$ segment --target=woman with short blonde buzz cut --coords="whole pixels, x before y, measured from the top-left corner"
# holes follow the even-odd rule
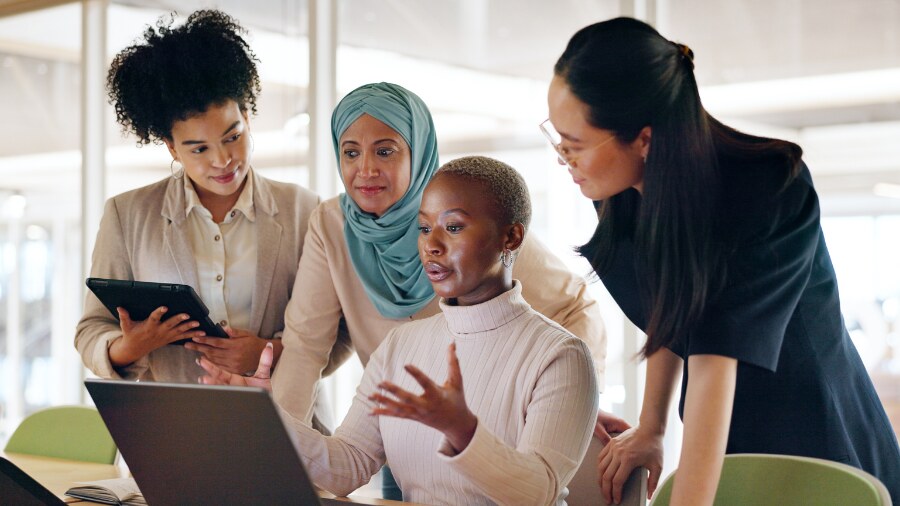
[[[368,482],[386,460],[390,462],[405,500],[423,504],[456,505],[564,506],[568,485],[584,456],[595,422],[599,399],[593,362],[587,344],[532,308],[524,298],[525,283],[512,277],[518,253],[526,237],[531,204],[523,178],[507,164],[483,157],[466,157],[448,162],[427,185],[417,214],[418,258],[439,301],[441,313],[394,327],[370,358],[348,415],[330,438],[306,426],[298,425],[296,448],[315,485],[342,496]],[[252,379],[227,373],[205,360],[200,362],[208,373],[202,382],[269,387],[270,349],[263,354],[258,370]]]

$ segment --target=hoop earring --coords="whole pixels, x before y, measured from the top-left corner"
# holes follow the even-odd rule
[[[512,251],[508,249],[504,249],[500,256],[500,260],[503,266],[507,268],[511,268],[513,264],[513,260],[514,260]]]
[[[170,167],[171,177],[174,179],[178,179],[183,176],[183,168],[183,164],[176,159],[173,158],[172,162],[170,162]],[[174,163],[175,163],[178,162],[181,166],[177,171],[174,167]],[[181,173],[182,175],[182,176],[176,175],[176,173]]]
[[[249,138],[250,138],[251,146],[250,154],[252,155],[254,153],[255,149],[255,140],[252,135],[252,134],[248,132]]]

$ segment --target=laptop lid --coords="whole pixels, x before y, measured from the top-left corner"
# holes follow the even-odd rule
[[[308,477],[292,440],[268,392],[262,389],[254,388],[87,379],[85,385],[147,502],[152,504],[346,504],[328,499],[320,499]]]
[[[33,478],[7,459],[0,457],[0,504],[23,506],[63,506],[65,503]]]

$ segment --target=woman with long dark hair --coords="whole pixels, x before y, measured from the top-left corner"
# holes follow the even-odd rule
[[[817,196],[799,146],[786,141],[747,135],[720,123],[703,109],[693,71],[693,53],[687,46],[667,40],[649,25],[633,19],[619,18],[585,27],[574,35],[556,65],[548,97],[550,117],[543,127],[583,194],[596,202],[599,222],[591,240],[579,249],[630,320],[646,333],[647,382],[639,424],[608,443],[599,457],[600,485],[607,500],[618,501],[625,478],[634,467],[645,466],[650,470],[649,494],[656,488],[662,467],[662,441],[670,399],[679,370],[683,370],[680,410],[684,423],[683,446],[673,492],[673,504],[712,504],[725,453],[771,453],[810,456],[848,463],[875,475],[887,485],[895,502],[900,502],[900,453],[898,442],[842,320],[835,275],[821,229]]]

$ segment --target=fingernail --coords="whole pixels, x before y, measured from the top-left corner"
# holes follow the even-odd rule
[[[271,342],[267,342],[266,347],[270,349],[273,349],[273,344]]]
[[[197,358],[196,357],[195,362],[198,366],[202,365],[200,364],[200,360],[201,359]]]

